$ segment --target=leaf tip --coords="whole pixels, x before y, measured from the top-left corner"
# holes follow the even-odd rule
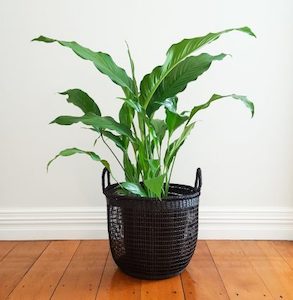
[[[251,118],[253,118],[255,114],[254,104],[251,111]]]
[[[232,57],[232,55],[228,53],[222,53],[220,54],[215,56],[214,59],[218,60],[222,60],[227,57],[227,56]]]
[[[55,40],[42,35],[41,35],[38,37],[31,40],[33,41],[37,41],[49,43],[55,42]]]
[[[47,174],[48,174],[50,165],[51,165],[52,161],[51,159],[47,164],[46,169]]]
[[[245,27],[239,28],[239,30],[248,34],[256,38],[256,36],[254,32],[249,28],[251,27],[246,26]]]
[[[32,39],[31,42],[38,41],[40,40],[42,36],[38,36],[40,37],[34,38]]]

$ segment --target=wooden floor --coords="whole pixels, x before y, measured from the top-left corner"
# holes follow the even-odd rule
[[[277,241],[199,241],[197,246],[196,253],[188,267],[181,275],[167,280],[153,281],[139,280],[125,275],[118,270],[111,257],[107,241],[50,241],[18,242],[2,241],[0,245],[0,299],[34,299],[38,300],[49,299],[60,299],[64,300],[81,299],[109,299],[113,300],[150,299],[166,300],[193,299],[213,300],[222,299],[244,299],[248,300],[269,299],[293,299],[293,242]]]

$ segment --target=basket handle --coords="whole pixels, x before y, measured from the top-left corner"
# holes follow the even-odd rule
[[[106,187],[107,187],[111,184],[110,181],[110,174],[109,170],[105,167],[102,172],[102,188],[103,192],[105,191]],[[105,176],[107,173],[107,186],[105,186]]]
[[[194,187],[196,191],[196,192],[200,192],[202,185],[202,173],[200,168],[197,168],[196,175],[196,177]]]

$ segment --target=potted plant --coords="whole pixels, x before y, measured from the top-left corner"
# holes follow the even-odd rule
[[[89,129],[97,133],[98,137],[95,142],[102,141],[109,149],[125,173],[125,181],[120,182],[116,179],[108,161],[94,152],[73,148],[63,150],[53,159],[47,165],[60,156],[70,156],[76,154],[85,154],[104,166],[102,177],[103,191],[107,198],[108,228],[111,252],[116,263],[125,273],[141,278],[155,279],[169,277],[181,273],[189,262],[196,247],[198,224],[198,204],[201,186],[201,170],[197,170],[195,186],[170,183],[171,177],[176,156],[195,125],[194,118],[198,112],[206,108],[215,101],[228,97],[243,102],[254,115],[254,104],[245,96],[233,94],[227,95],[214,94],[206,103],[198,104],[188,111],[177,112],[178,94],[184,90],[189,82],[193,81],[209,69],[212,63],[224,59],[227,55],[222,53],[214,56],[207,53],[191,56],[196,51],[219,38],[221,35],[235,30],[255,36],[249,27],[242,27],[182,40],[169,48],[163,65],[155,67],[151,73],[144,76],[139,86],[136,79],[133,60],[127,44],[128,53],[131,69],[131,76],[127,75],[126,71],[118,66],[108,54],[101,52],[95,52],[75,42],[63,41],[41,36],[33,40],[48,43],[56,42],[63,46],[71,49],[81,58],[91,61],[98,70],[122,88],[123,94],[118,100],[123,102],[119,114],[119,121],[110,116],[103,116],[97,103],[84,91],[74,88],[61,93],[67,96],[67,101],[81,109],[82,116],[60,116],[51,122],[60,125],[71,125],[75,123],[83,123]],[[117,146],[121,152],[119,157],[113,150],[110,142]],[[163,109],[166,116],[162,119],[158,118],[156,112]],[[110,184],[110,176],[115,180],[116,184]]]

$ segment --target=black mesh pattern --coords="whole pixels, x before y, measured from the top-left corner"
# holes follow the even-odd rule
[[[107,198],[108,228],[111,252],[114,260],[121,270],[130,275],[141,278],[150,279],[160,279],[169,277],[181,273],[185,268],[189,262],[194,252],[197,240],[198,228],[198,211],[199,193],[192,187],[184,185],[180,185],[170,184],[170,195],[162,200],[155,199],[123,196],[116,195],[114,191],[117,185],[110,185],[104,191]]]

